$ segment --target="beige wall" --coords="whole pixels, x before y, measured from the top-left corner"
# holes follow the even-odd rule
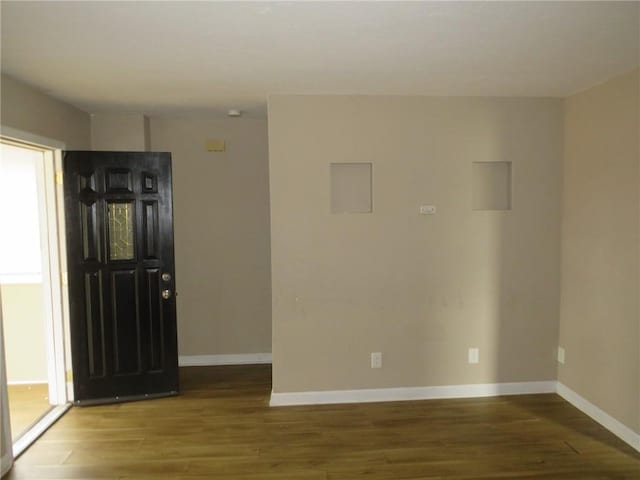
[[[640,433],[640,346],[639,271],[640,169],[639,79],[638,70],[566,99],[565,104],[565,145],[562,256],[562,292],[560,326],[560,344],[566,350],[566,363],[559,368],[558,380],[635,431]]]
[[[130,113],[125,114],[107,113],[91,114],[91,144],[92,150],[112,151],[148,151],[150,142],[149,133],[149,119],[142,114]]]
[[[42,93],[8,76],[3,74],[0,83],[0,121],[0,125],[66,143],[66,149],[90,149],[90,120],[88,114],[67,104]]]
[[[151,117],[150,126],[152,151],[172,151],[173,169],[176,267],[179,351],[180,355],[271,353],[271,306],[267,120],[214,118],[202,116]],[[226,153],[206,152],[206,142],[209,138],[226,140]]]
[[[178,290],[179,341],[180,355],[267,353],[271,351],[271,308],[267,124],[266,120],[211,118],[204,116],[148,118],[141,114],[118,114],[106,113],[89,115],[3,74],[2,79],[2,125],[65,142],[68,149],[149,150],[173,152],[176,253]],[[226,139],[228,152],[217,154],[205,152],[206,139]]]
[[[273,96],[269,102],[269,127],[272,255],[274,391],[279,392],[545,380],[555,380],[559,293],[560,213],[562,165],[562,101],[553,99],[530,99],[333,96]],[[373,213],[330,215],[329,163],[334,162],[373,162]],[[512,211],[472,211],[472,161],[512,161]],[[370,369],[370,352],[383,352],[383,369]],[[467,348],[480,347],[480,364],[467,364]],[[420,204],[437,205],[437,215],[423,217],[417,213]]]
[[[45,318],[43,287],[42,283],[35,284],[4,284],[0,286],[2,301],[2,313],[5,340],[6,372],[8,382],[47,382],[48,377],[47,372],[46,347],[44,326]]]

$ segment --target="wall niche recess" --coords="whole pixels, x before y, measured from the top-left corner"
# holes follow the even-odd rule
[[[330,163],[331,214],[354,213],[372,213],[372,163]]]
[[[512,171],[511,162],[504,162],[473,162],[472,167],[472,206],[473,210],[485,211],[498,210],[511,210],[512,206]]]

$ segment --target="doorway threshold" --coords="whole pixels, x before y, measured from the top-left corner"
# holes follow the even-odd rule
[[[61,405],[55,406],[52,408],[39,419],[35,422],[18,438],[13,443],[13,455],[15,460],[49,428],[70,409],[71,403]]]

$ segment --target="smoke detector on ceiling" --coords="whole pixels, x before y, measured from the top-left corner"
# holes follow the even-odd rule
[[[242,113],[240,110],[236,109],[230,109],[227,114],[228,114],[229,117],[239,117],[243,114]]]

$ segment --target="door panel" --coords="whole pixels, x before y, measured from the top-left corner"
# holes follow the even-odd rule
[[[143,201],[143,232],[144,258],[148,260],[154,260],[158,258],[157,244],[156,240],[158,237],[158,203],[155,201]]]
[[[154,371],[161,370],[164,363],[164,356],[163,324],[160,285],[160,273],[158,269],[153,268],[146,270],[145,274],[146,280],[146,286],[148,294],[146,298],[149,318],[149,337],[148,341],[149,349],[149,370]]]
[[[139,374],[141,370],[140,334],[139,293],[135,270],[112,271],[111,291],[114,349],[113,355],[114,361],[114,375]]]
[[[178,386],[174,259],[170,153],[85,152],[64,152],[64,178],[68,257],[68,269],[75,401],[79,404],[107,402],[177,394]],[[163,298],[162,291],[169,291],[167,298]]]
[[[104,340],[105,326],[104,311],[102,305],[102,287],[101,272],[93,272],[85,273],[85,306],[86,308],[85,317],[87,328],[87,340],[88,344],[87,359],[89,363],[89,377],[103,377],[105,374],[105,344]]]
[[[100,234],[98,226],[98,205],[94,199],[88,205],[86,200],[81,200],[80,206],[81,226],[83,261],[100,261]]]

